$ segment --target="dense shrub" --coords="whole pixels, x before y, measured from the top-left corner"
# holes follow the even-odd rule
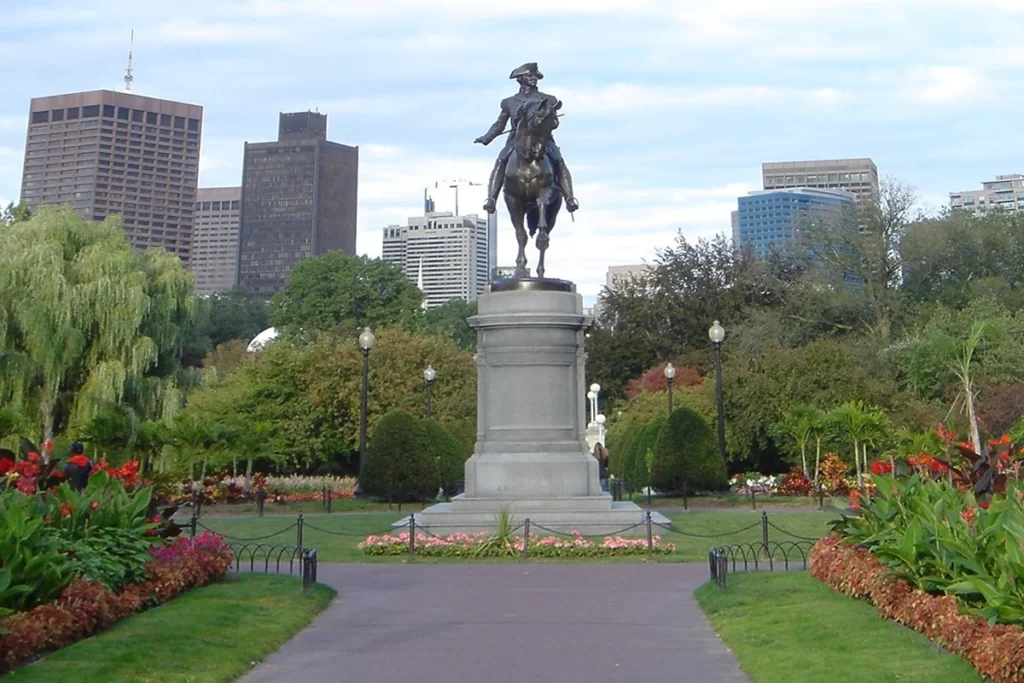
[[[431,443],[422,421],[406,411],[392,411],[381,418],[367,447],[367,456],[361,476],[361,487],[365,493],[382,498],[412,500],[433,497],[437,490],[439,481],[437,463],[431,455]]]
[[[774,492],[780,495],[799,496],[808,495],[811,489],[812,484],[800,466],[793,466],[788,473],[782,476],[779,484]]]
[[[447,428],[430,419],[426,419],[422,421],[429,444],[429,454],[436,462],[438,473],[438,480],[440,487],[450,494],[454,492],[456,482],[464,479],[466,457],[463,456],[464,451],[455,437],[449,432]]]
[[[652,487],[663,492],[678,492],[684,490],[719,490],[727,487],[726,466],[718,450],[715,434],[705,420],[694,411],[687,408],[679,408],[669,416],[655,446],[651,477]]]
[[[632,443],[637,437],[639,429],[631,425],[619,432],[613,441],[610,441],[608,445],[609,457],[609,470],[612,475],[619,479],[627,479],[626,474],[626,456],[632,447]]]
[[[659,415],[648,422],[641,431],[635,444],[635,457],[632,464],[632,475],[639,488],[646,487],[652,479],[652,474],[650,470],[657,445],[666,424],[667,419],[664,415]]]

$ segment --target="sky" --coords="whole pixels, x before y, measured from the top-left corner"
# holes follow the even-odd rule
[[[439,210],[454,210],[453,179],[479,183],[459,189],[460,212],[478,211],[499,144],[473,145],[497,117],[499,101],[517,90],[507,75],[523,62],[537,62],[544,76],[539,87],[564,101],[556,137],[575,182],[580,207],[573,222],[563,210],[552,236],[547,276],[573,280],[589,304],[599,294],[608,266],[649,262],[681,232],[689,241],[728,233],[737,197],[760,188],[761,162],[871,156],[881,172],[915,188],[924,211],[947,205],[949,192],[976,188],[999,173],[1024,173],[1024,3],[1019,0],[736,0],[716,3],[596,0],[432,0],[175,0],[173,12],[167,4],[116,0],[0,0],[0,68],[5,92],[0,101],[0,203],[18,198],[30,98],[100,88],[121,89],[130,31],[135,30],[133,92],[204,106],[200,187],[239,185],[244,143],[276,139],[278,112],[316,110],[328,115],[328,139],[360,147],[358,252],[380,256],[383,227],[422,213],[424,188],[429,188]],[[499,203],[498,265],[514,264],[516,244],[504,207]]]

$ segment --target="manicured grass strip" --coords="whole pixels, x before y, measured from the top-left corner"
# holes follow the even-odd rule
[[[881,619],[869,604],[836,593],[804,572],[776,573],[752,573],[728,575],[728,589],[721,591],[710,582],[696,591],[696,599],[723,640],[735,653],[743,669],[754,683],[793,683],[827,681],[831,683],[879,683],[885,681],[932,683],[938,682],[981,683],[982,679],[972,666],[957,656],[941,653],[924,636]]]
[[[15,672],[4,680],[13,683],[108,683],[112,681],[133,681],[143,683],[214,683],[232,681],[277,649],[312,620],[333,599],[335,591],[319,584],[303,596],[299,579],[287,576],[242,574],[237,578],[190,591],[162,606],[152,609],[121,622],[106,632],[53,653],[40,662]]]
[[[654,533],[662,537],[663,542],[676,543],[677,553],[657,557],[658,562],[707,562],[707,551],[713,546],[741,542],[761,542],[760,512],[710,512],[672,513],[667,515],[673,522],[673,533],[655,526]],[[398,563],[407,561],[405,557],[368,557],[356,547],[367,535],[388,532],[391,524],[403,516],[396,513],[385,514],[321,515],[307,517],[303,538],[304,545],[317,549],[320,562],[369,562]],[[217,533],[244,538],[260,537],[286,528],[296,521],[294,515],[258,518],[208,517],[201,521]],[[797,535],[816,539],[826,535],[832,514],[815,512],[786,512],[773,515],[769,512],[769,519],[780,528]],[[295,528],[262,542],[273,544],[294,545],[296,540]],[[571,561],[619,561],[638,562],[644,559],[643,557],[584,559]],[[438,558],[430,559],[422,558],[422,562],[484,562],[496,560],[475,560]],[[771,527],[769,535],[771,541],[795,540]],[[720,536],[750,525],[756,525],[743,533]],[[643,535],[642,527],[636,535]]]

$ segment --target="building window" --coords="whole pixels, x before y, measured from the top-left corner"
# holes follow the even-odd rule
[[[188,118],[188,131],[198,131],[200,122],[198,119],[192,118]]]
[[[64,120],[64,113],[65,115],[64,109],[56,109],[51,112],[51,121],[60,121]]]
[[[117,114],[118,119],[127,121],[130,117],[130,112],[129,108],[123,107],[118,107]]]
[[[171,115],[167,114],[160,114],[160,125],[170,127],[172,119]]]
[[[115,107],[112,105],[103,105],[103,116],[106,117],[113,118],[115,115]]]
[[[175,116],[174,119],[174,129],[185,129],[185,117]]]
[[[32,123],[45,123],[49,121],[49,110],[45,111],[32,112]]]
[[[91,118],[99,116],[99,105],[90,105],[82,107],[82,118]]]

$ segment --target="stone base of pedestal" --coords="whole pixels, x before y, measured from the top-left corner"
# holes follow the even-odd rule
[[[439,536],[461,532],[471,534],[483,532],[493,533],[497,527],[498,516],[505,510],[510,513],[514,526],[530,519],[531,535],[548,535],[546,530],[562,533],[577,531],[585,536],[621,535],[626,536],[644,536],[646,532],[646,511],[631,502],[612,502],[610,495],[517,500],[487,498],[467,499],[460,496],[447,503],[439,503],[413,514],[417,528]],[[666,527],[671,524],[670,520],[659,512],[651,511],[652,522]],[[409,518],[405,517],[391,525],[396,534],[408,530]],[[654,527],[656,536],[666,530],[661,527]],[[516,533],[522,535],[521,527]]]

